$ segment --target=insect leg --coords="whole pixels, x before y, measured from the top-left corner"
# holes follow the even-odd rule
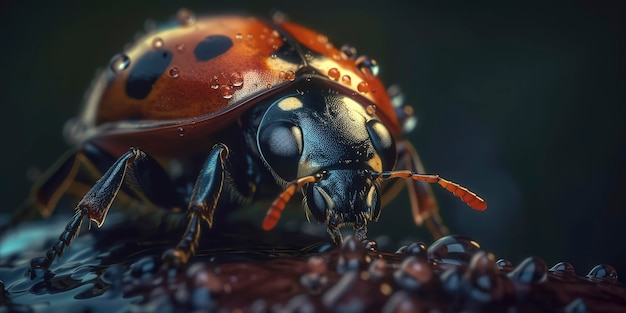
[[[178,266],[186,263],[195,250],[198,244],[200,233],[200,218],[206,222],[211,228],[213,220],[213,215],[222,190],[225,174],[225,162],[228,156],[228,149],[225,145],[219,144],[214,146],[207,159],[198,177],[191,195],[187,211],[188,217],[188,225],[181,240],[174,249],[169,249],[163,254],[163,258],[166,264],[172,266]]]
[[[135,158],[145,154],[139,149],[133,148],[118,159],[84,196],[75,209],[75,213],[68,223],[65,229],[61,234],[58,241],[47,252],[45,257],[36,258],[31,261],[31,269],[47,269],[55,258],[62,255],[65,249],[77,235],[79,231],[84,217],[88,216],[90,220],[96,222],[99,228],[103,223],[109,209],[123,182],[127,169],[132,163]]]
[[[60,198],[64,195],[69,194],[75,196],[78,200],[85,194],[96,180],[114,163],[115,159],[104,153],[94,146],[87,144],[80,149],[69,151],[37,179],[27,199],[13,214],[9,222],[6,226],[15,225],[32,218],[38,216],[49,217],[54,211]]]

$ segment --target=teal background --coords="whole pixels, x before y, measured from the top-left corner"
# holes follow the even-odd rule
[[[486,212],[474,212],[452,196],[434,186],[446,222],[453,232],[474,238],[488,251],[517,263],[529,256],[541,256],[549,266],[563,260],[572,263],[581,276],[598,263],[608,263],[626,276],[626,200],[626,109],[624,23],[619,20],[626,12],[623,2],[583,2],[551,3],[484,1],[436,1],[333,2],[327,1],[238,1],[234,2],[128,1],[41,3],[10,1],[0,4],[2,35],[0,101],[2,108],[3,160],[0,164],[0,196],[6,213],[19,205],[30,189],[29,177],[53,163],[68,148],[60,133],[66,120],[74,115],[96,69],[105,66],[111,57],[122,50],[148,18],[160,21],[169,19],[183,6],[200,13],[245,12],[267,16],[273,8],[287,13],[291,20],[325,33],[338,46],[346,42],[376,59],[381,66],[380,78],[386,83],[399,83],[420,119],[416,130],[410,137],[419,151],[427,170],[462,184],[481,195],[490,204]],[[414,227],[405,193],[383,211],[381,221],[370,227],[372,235],[388,234],[397,239],[409,236],[431,243],[426,231]]]

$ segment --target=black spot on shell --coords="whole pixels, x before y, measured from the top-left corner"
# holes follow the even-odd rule
[[[302,62],[302,58],[296,49],[295,46],[286,42],[276,51],[275,50],[274,54],[278,59],[294,64],[301,64]],[[320,56],[318,55],[316,54],[316,56]]]
[[[231,48],[233,44],[232,40],[228,37],[223,35],[213,35],[207,37],[203,40],[198,43],[194,50],[194,55],[198,61],[207,61],[216,57],[222,54],[227,51]]]
[[[128,96],[137,99],[143,99],[149,94],[152,89],[153,85],[156,81],[167,68],[172,60],[172,52],[165,50],[156,50],[148,52],[138,59],[131,71],[130,71],[126,85],[126,92]]]

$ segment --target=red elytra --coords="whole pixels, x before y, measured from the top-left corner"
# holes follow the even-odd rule
[[[301,80],[310,79],[313,75],[335,81],[349,96],[367,98],[360,103],[376,103],[376,112],[395,137],[401,133],[401,127],[386,90],[380,80],[367,69],[357,67],[354,56],[347,55],[329,42],[326,36],[294,23],[283,21],[273,22],[252,17],[232,15],[200,17],[194,24],[156,30],[144,36],[117,58],[126,57],[129,64],[125,67],[112,61],[111,67],[119,67],[102,71],[95,80],[82,112],[75,121],[69,136],[73,143],[90,141],[114,155],[119,155],[132,146],[141,146],[148,154],[167,157],[191,154],[204,147],[197,143],[204,142],[217,130],[236,121],[243,112],[265,97]],[[222,38],[229,47],[214,53],[209,60],[200,59],[195,55],[200,44],[208,38]],[[141,58],[161,52],[170,61],[157,72],[141,73]],[[140,92],[144,97],[133,97],[128,89],[132,74],[137,71],[146,76],[152,75],[156,79],[144,83],[139,89],[146,89],[145,85],[151,83],[148,92]],[[338,77],[350,77],[348,82]]]

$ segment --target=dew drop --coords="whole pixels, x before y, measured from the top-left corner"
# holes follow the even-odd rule
[[[307,261],[307,267],[310,272],[321,274],[327,272],[327,266],[325,261],[323,257],[319,256],[311,256]]]
[[[349,293],[359,276],[357,271],[349,271],[341,276],[335,285],[330,288],[321,296],[322,304],[326,307],[327,311],[332,307],[344,296]]]
[[[321,290],[327,283],[328,279],[326,275],[319,273],[313,272],[309,272],[304,274],[300,278],[300,284],[306,288],[307,288],[314,294],[320,294]]]
[[[213,77],[210,82],[210,88],[214,89],[218,89],[220,87],[219,78],[217,76],[213,76]]]
[[[176,67],[171,67],[169,71],[169,74],[171,78],[178,78],[180,74],[180,70]]]
[[[462,277],[462,273],[457,268],[453,267],[448,269],[444,272],[440,276],[442,283],[444,289],[449,292],[455,292],[460,290],[463,281]]]
[[[611,266],[606,264],[599,264],[592,268],[586,276],[589,278],[609,283],[616,283],[618,279],[617,271]]]
[[[519,282],[528,284],[533,283],[539,283],[547,281],[547,269],[545,263],[541,258],[535,257],[529,257],[523,261],[511,272],[507,274],[510,279]]]
[[[385,259],[379,258],[381,259],[375,259],[370,265],[368,269],[369,276],[373,279],[379,279],[384,277],[387,266],[387,261],[383,260]]]
[[[341,78],[342,83],[346,84],[347,85],[351,85],[351,77],[348,75],[343,75]]]
[[[341,52],[344,59],[352,59],[356,58],[357,51],[356,48],[353,47],[348,45],[343,45],[340,49]]]
[[[372,115],[374,115],[376,111],[376,106],[373,104],[371,104],[367,106],[366,109],[367,114]]]
[[[513,265],[511,261],[507,259],[500,259],[496,261],[496,266],[502,271],[507,273],[513,270]]]
[[[357,270],[361,264],[365,263],[365,247],[359,241],[359,243],[353,238],[355,237],[350,236],[345,239],[342,243],[340,253],[337,264],[337,270],[339,273],[343,273],[355,270]]]
[[[123,54],[117,54],[110,60],[109,65],[110,68],[113,72],[117,74],[121,72],[122,72],[128,68],[131,62],[130,58],[127,55]]]
[[[273,88],[273,85],[268,83],[266,86],[267,89],[269,89]]]
[[[357,58],[355,62],[356,67],[360,69],[361,71],[365,73],[369,73],[375,76],[378,76],[380,69],[380,68],[377,62],[373,59],[368,56],[363,55]]]
[[[278,77],[280,78],[278,79],[285,80],[286,75],[285,72],[286,71],[280,71]]]
[[[180,43],[176,45],[176,50],[180,52],[182,52],[184,49],[184,44],[182,43]]]
[[[285,72],[285,80],[294,81],[296,77],[295,72],[291,70],[289,70]]]
[[[567,262],[559,262],[549,269],[550,272],[569,275],[575,275],[575,269],[573,265]]]
[[[409,244],[404,250],[405,257],[406,256],[414,256],[420,259],[425,260],[426,260],[428,256],[427,253],[427,249],[426,245],[422,242],[416,242]],[[368,108],[370,107],[372,106],[368,106]]]
[[[273,51],[270,55],[271,60],[272,59],[276,59],[277,58],[277,54],[274,52]]]
[[[403,288],[409,290],[416,290],[421,286],[431,281],[434,275],[430,266],[426,261],[420,260],[414,256],[410,256],[403,261],[399,268],[393,274],[394,279],[397,284]]]
[[[378,245],[376,241],[369,239],[364,239],[362,242],[366,250],[372,251],[376,251],[378,249]]]
[[[183,26],[193,26],[196,22],[196,16],[194,12],[190,10],[185,8],[181,8],[177,13],[177,19],[179,23]]]
[[[328,281],[328,277],[326,277],[326,273],[328,269],[326,262],[321,256],[312,256],[307,261],[307,267],[308,271],[300,277],[300,284],[312,291],[314,293],[319,293],[324,285],[325,286]]]
[[[470,296],[478,302],[487,303],[502,296],[502,291],[499,287],[498,277],[496,273],[497,268],[495,263],[493,254],[482,251],[478,251],[472,258],[467,272],[466,272],[465,277],[471,284]]]
[[[183,137],[185,133],[185,129],[183,127],[179,127],[178,126],[177,131],[180,137]]]
[[[229,85],[223,84],[224,85],[220,85],[220,92],[223,98],[225,99],[229,99],[233,97],[235,91],[233,87]]]
[[[454,236],[445,236],[434,242],[428,249],[428,256],[429,260],[447,264],[462,265],[468,264],[473,254],[477,252],[480,248],[480,245],[475,241],[467,237],[452,235]]]
[[[370,91],[369,84],[365,81],[361,81],[357,86],[357,90],[362,93],[368,93]]]
[[[239,72],[232,72],[230,76],[230,82],[233,86],[238,87],[243,85],[243,75]]]
[[[335,80],[338,80],[340,77],[340,71],[336,68],[332,67],[334,68],[329,69],[328,72],[328,76]]]
[[[159,37],[154,37],[152,41],[152,46],[154,49],[158,49],[163,47],[164,45],[164,40]]]
[[[235,38],[237,41],[241,41],[243,38],[243,34],[239,33],[238,32],[235,36]]]

